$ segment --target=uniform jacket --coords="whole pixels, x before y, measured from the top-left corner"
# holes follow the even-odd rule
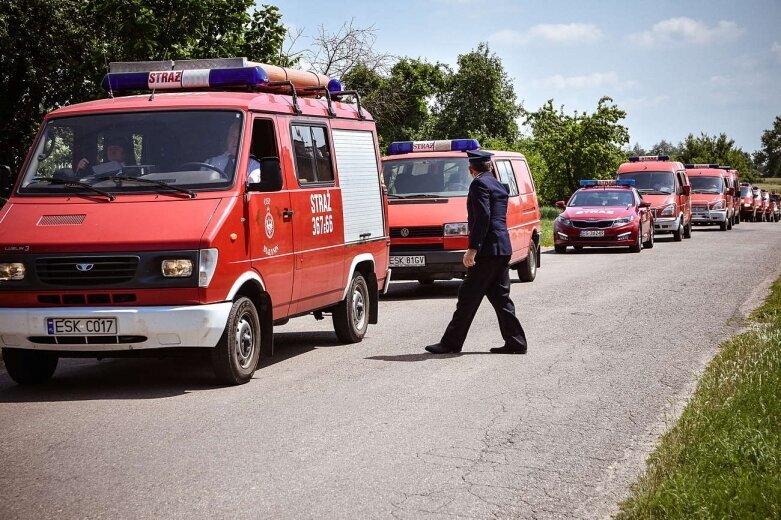
[[[509,234],[507,229],[506,220],[508,201],[508,190],[489,172],[485,172],[473,180],[470,185],[467,201],[469,236],[469,248],[477,250],[477,256],[511,256],[512,250]]]

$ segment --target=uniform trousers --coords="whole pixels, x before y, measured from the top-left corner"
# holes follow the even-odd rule
[[[483,256],[476,258],[476,264],[467,270],[467,275],[459,289],[456,310],[439,343],[451,349],[460,349],[465,341],[469,329],[484,296],[486,296],[496,312],[504,345],[514,349],[526,349],[527,343],[525,333],[515,313],[514,303],[510,298],[510,282],[508,265],[510,256]]]

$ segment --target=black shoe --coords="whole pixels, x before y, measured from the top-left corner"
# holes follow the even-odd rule
[[[526,354],[528,348],[524,347],[520,348],[516,347],[512,347],[505,345],[506,346],[491,348],[490,351],[491,353],[506,354]]]
[[[425,347],[425,350],[431,353],[437,354],[456,353],[460,353],[462,348],[456,348],[448,347],[439,343],[435,344],[429,345]]]

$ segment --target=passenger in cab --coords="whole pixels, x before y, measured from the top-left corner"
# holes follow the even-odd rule
[[[105,144],[105,161],[98,165],[92,166],[87,158],[82,158],[76,166],[75,173],[77,177],[81,177],[115,172],[121,170],[121,167],[128,165],[129,160],[132,155],[128,150],[126,141],[120,136],[113,136],[106,139]]]
[[[232,173],[235,169],[237,160],[238,145],[240,134],[240,122],[236,120],[229,128],[225,140],[225,151],[219,155],[206,159],[205,163],[213,166],[221,171],[223,177],[229,178]],[[260,164],[254,157],[250,156],[247,170],[248,172],[248,182],[252,183],[256,183],[260,182]]]

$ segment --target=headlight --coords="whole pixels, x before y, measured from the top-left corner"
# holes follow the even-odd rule
[[[751,207],[751,203],[744,203],[744,207]]]
[[[557,219],[559,222],[560,223],[567,226],[572,226],[572,224],[571,220],[561,215],[560,214],[557,218]]]
[[[25,277],[26,270],[23,263],[0,263],[0,281],[17,280],[23,280]]]
[[[709,206],[711,210],[720,210],[724,208],[724,200],[720,200],[713,203]]]
[[[633,221],[634,219],[634,215],[631,215],[623,218],[615,219],[613,222],[613,226],[619,226],[627,224]]]
[[[674,204],[670,204],[666,206],[665,206],[662,211],[661,210],[660,216],[671,216],[675,214],[676,210],[676,205]]]
[[[185,278],[192,275],[193,269],[192,260],[188,259],[175,259],[171,260],[163,260],[161,266],[163,277],[178,277]]]
[[[215,247],[211,249],[206,249],[200,250],[199,267],[199,287],[208,287],[209,284],[213,276],[217,266],[218,256],[218,251]]]
[[[460,223],[449,223],[444,225],[444,236],[466,236],[469,234],[468,229],[468,225],[465,221]]]

